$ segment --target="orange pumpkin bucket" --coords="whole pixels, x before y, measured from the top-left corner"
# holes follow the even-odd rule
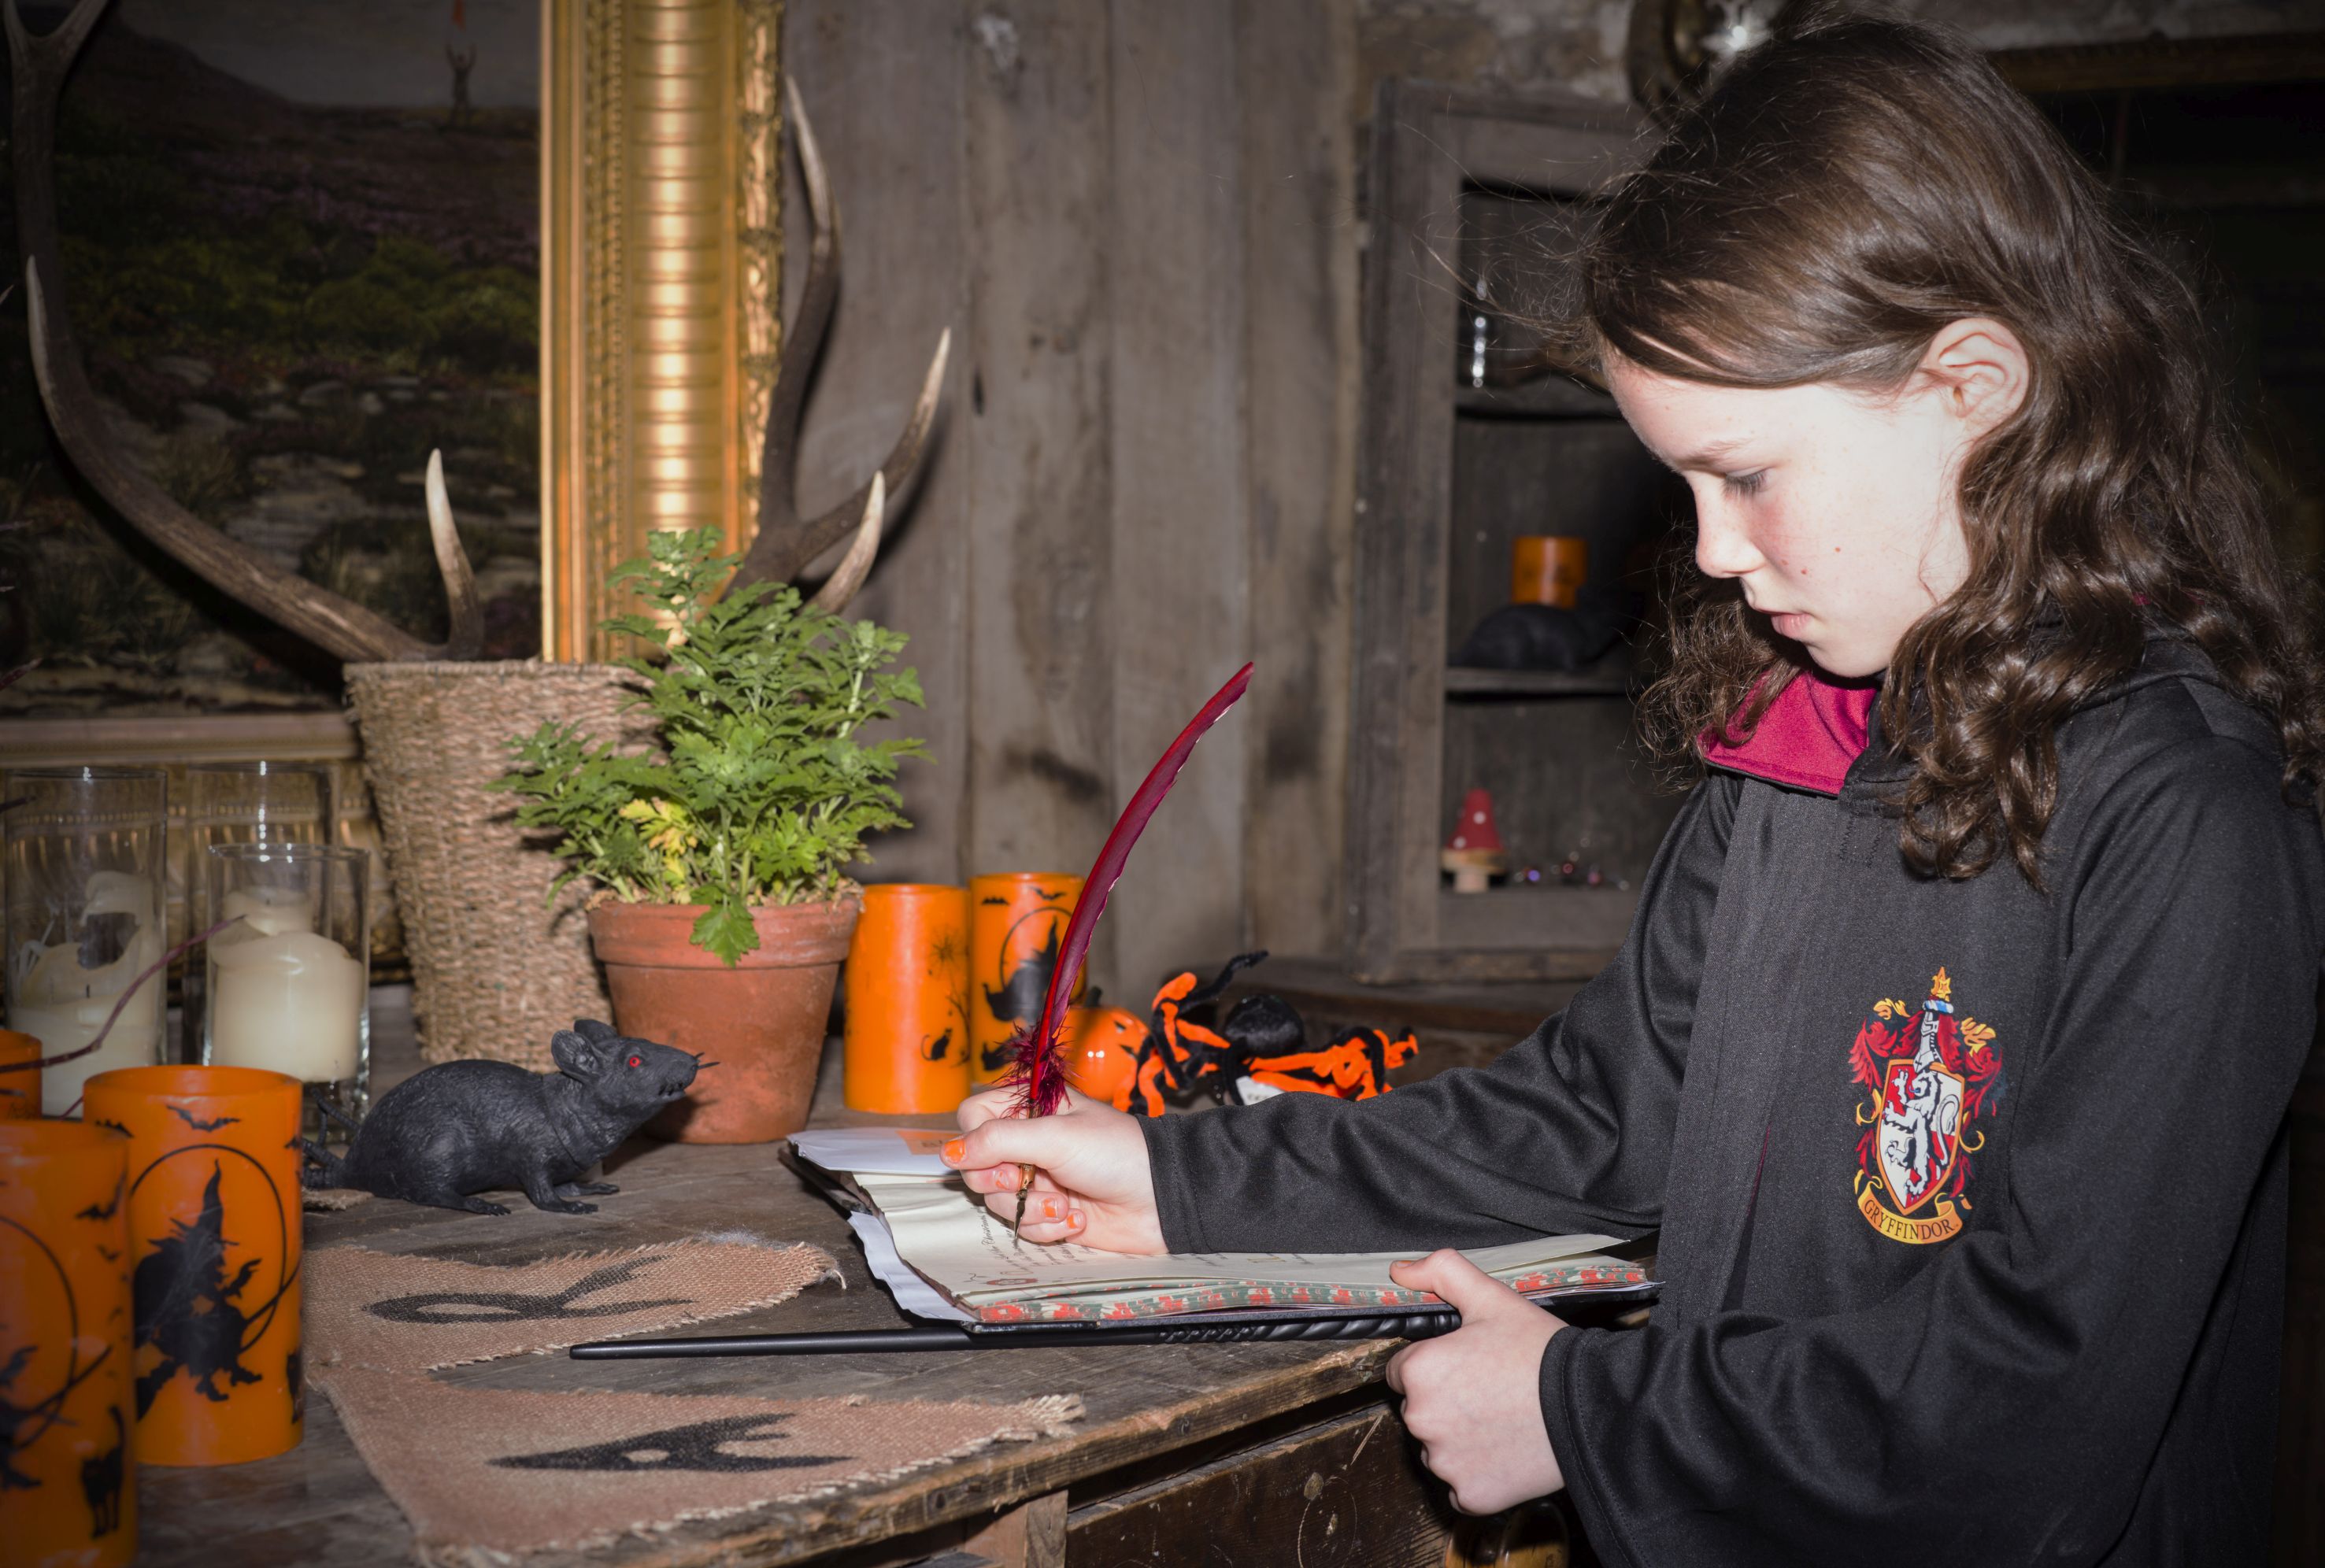
[[[1008,1043],[1021,1027],[1031,1024],[1039,1012],[1056,964],[1067,921],[1081,892],[1083,878],[1063,873],[1013,872],[976,877],[971,881],[971,977],[969,1001],[969,1079],[979,1087],[1000,1079],[1009,1069]],[[1076,975],[1072,997],[1082,994],[1084,976]]]
[[[136,1554],[135,1488],[132,1461],[131,1294],[125,1201],[129,1141],[109,1130],[76,1121],[22,1120],[0,1122],[0,1379],[8,1425],[0,1437],[0,1536],[7,1562],[36,1568],[118,1568]]]
[[[0,1072],[0,1121],[41,1116],[41,1070],[16,1065],[38,1062],[43,1055],[42,1042],[29,1034],[0,1028],[0,1068],[9,1069]]]
[[[969,893],[963,887],[900,883],[866,885],[845,971],[845,1102],[850,1110],[896,1114],[951,1111],[968,1090]]]
[[[1137,1073],[1137,1053],[1148,1035],[1148,1019],[1124,1008],[1109,1007],[1072,1007],[1067,1014],[1064,1068],[1069,1084],[1079,1093],[1127,1110]]]
[[[279,1073],[227,1065],[123,1068],[97,1075],[86,1084],[85,1121],[128,1133],[127,1211],[134,1305],[135,1449],[140,1461],[166,1466],[240,1463],[287,1452],[301,1439],[304,1400],[301,1313],[300,1081]]]

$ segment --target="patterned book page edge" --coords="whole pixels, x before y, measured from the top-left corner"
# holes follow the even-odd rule
[[[1176,1290],[1164,1288],[984,1303],[972,1308],[980,1322],[1000,1324],[1033,1322],[1117,1320],[1245,1308],[1317,1307],[1323,1308],[1413,1307],[1439,1302],[1431,1293],[1396,1287],[1334,1287],[1277,1280],[1251,1280]],[[1526,1271],[1502,1281],[1523,1294],[1589,1294],[1638,1287],[1651,1282],[1641,1266],[1614,1259],[1595,1258]]]

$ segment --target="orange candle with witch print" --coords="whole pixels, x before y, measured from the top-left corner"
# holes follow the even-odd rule
[[[903,883],[866,885],[845,971],[845,1103],[851,1110],[896,1114],[950,1111],[967,1095],[968,1084],[969,892],[963,887]]]
[[[30,1065],[40,1061],[43,1048],[41,1041],[32,1035],[0,1028],[0,1121],[41,1116],[41,1070]]]
[[[971,1084],[980,1086],[995,1082],[1009,1070],[1006,1045],[1021,1027],[1033,1022],[1042,1006],[1071,910],[1081,893],[1083,878],[1064,873],[1015,872],[975,877],[970,883],[971,970],[968,1002]],[[1072,997],[1082,995],[1083,976],[1076,975]]]
[[[95,1075],[87,1084],[84,1120],[129,1135],[127,1210],[134,1297],[134,1447],[140,1462],[169,1465],[236,1464],[287,1452],[301,1438],[304,1402],[301,1310],[300,1082],[276,1072],[226,1065],[121,1068]]]
[[[129,1140],[107,1130],[78,1121],[32,1120],[0,1122],[0,1536],[8,1562],[40,1568],[116,1568],[136,1554],[135,1491],[131,1454],[133,1316],[125,1194]]]

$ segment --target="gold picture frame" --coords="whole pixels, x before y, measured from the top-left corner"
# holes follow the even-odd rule
[[[759,445],[779,347],[781,0],[542,0],[542,310],[543,656],[553,660],[602,659],[614,651],[597,624],[618,607],[606,601],[606,576],[619,562],[644,553],[649,530],[718,526],[732,549],[747,544],[756,518]]]

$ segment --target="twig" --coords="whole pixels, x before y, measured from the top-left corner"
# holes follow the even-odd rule
[[[86,1046],[60,1055],[28,1062],[0,1063],[0,1072],[43,1069],[65,1064],[92,1054],[100,1047],[128,1002],[143,984],[198,943],[202,942],[245,918],[239,914],[225,918],[203,931],[185,938],[141,972],[118,998],[97,1035]]]

